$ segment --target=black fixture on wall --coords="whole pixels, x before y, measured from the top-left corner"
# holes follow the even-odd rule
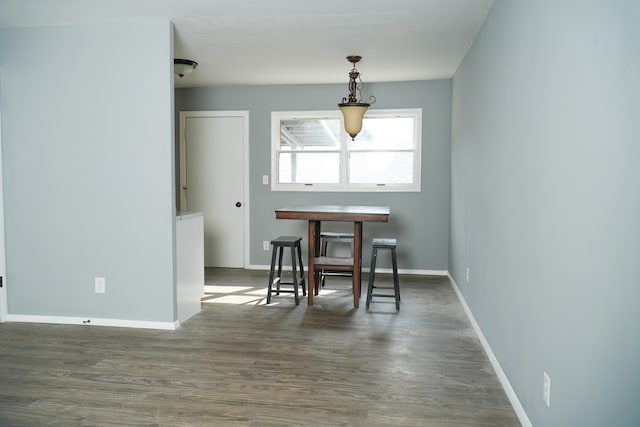
[[[174,73],[181,78],[190,73],[198,66],[198,63],[192,60],[186,59],[179,59],[175,58],[174,61]]]

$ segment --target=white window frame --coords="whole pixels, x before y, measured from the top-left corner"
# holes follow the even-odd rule
[[[344,129],[342,113],[338,110],[318,111],[273,111],[271,115],[271,191],[300,191],[311,192],[315,191],[334,192],[421,192],[421,187],[422,109],[375,109],[366,111],[365,118],[408,117],[414,117],[414,146],[413,150],[414,155],[413,164],[413,183],[407,184],[380,183],[374,184],[360,184],[348,183],[349,153],[349,142],[351,138]],[[279,183],[279,167],[278,163],[280,150],[280,121],[293,119],[339,119],[341,123],[340,176],[340,182],[335,184],[321,183]],[[355,152],[363,150],[351,150]]]

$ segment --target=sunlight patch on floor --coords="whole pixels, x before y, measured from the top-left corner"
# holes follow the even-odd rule
[[[320,294],[315,296],[316,298],[323,295],[327,295],[332,294],[337,292],[339,291],[335,290],[322,289],[320,292]]]
[[[205,285],[205,294],[200,301],[204,304],[219,304],[252,305],[266,305],[267,295],[267,287],[219,285]],[[277,295],[274,287],[270,306],[276,306],[281,302],[288,303],[293,302],[294,295],[290,293],[284,293]],[[322,289],[319,296],[334,294],[339,291],[334,289]],[[301,303],[307,298],[300,292],[299,296]],[[290,287],[285,288],[290,290]]]
[[[205,294],[228,294],[238,292],[242,292],[251,289],[255,288],[248,286],[236,286],[214,285],[205,285]]]
[[[265,296],[266,298],[267,293],[267,289],[255,289],[255,290],[244,292],[244,294],[248,295],[252,295]]]
[[[202,303],[218,303],[225,304],[248,305],[261,305],[266,304],[266,295],[260,298],[250,295],[227,295],[219,297],[207,299],[203,299]]]

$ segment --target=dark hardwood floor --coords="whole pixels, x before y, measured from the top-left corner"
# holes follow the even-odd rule
[[[313,307],[307,307],[305,298],[295,307],[292,294],[275,298],[270,306],[265,305],[268,272],[225,269],[206,269],[207,292],[202,312],[184,323],[178,331],[163,331],[89,326],[76,326],[0,323],[0,426],[414,426],[520,426],[519,422],[449,282],[443,277],[400,276],[401,307],[398,313],[392,298],[373,300],[369,311],[365,310],[366,282],[365,274],[360,309],[355,311],[348,278],[330,278]],[[389,275],[377,274],[375,279],[392,283]]]

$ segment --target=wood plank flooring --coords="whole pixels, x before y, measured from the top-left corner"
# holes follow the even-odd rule
[[[353,309],[349,278],[330,278],[311,308],[304,299],[295,307],[292,295],[275,296],[272,305],[265,305],[268,272],[225,269],[206,269],[207,292],[202,311],[174,332],[89,326],[76,326],[0,323],[0,426],[445,426],[516,426],[520,425],[446,277],[400,276],[402,302],[397,313],[393,299],[374,298],[369,311],[365,310],[366,274],[360,310]],[[390,275],[376,274],[380,284],[391,285]]]

